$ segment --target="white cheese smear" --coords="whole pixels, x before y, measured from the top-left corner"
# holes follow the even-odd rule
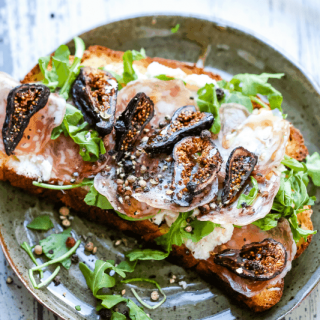
[[[185,242],[186,247],[193,253],[194,258],[198,259],[207,260],[210,256],[210,252],[212,252],[216,246],[218,246],[227,242],[231,239],[233,232],[234,228],[233,224],[221,224],[221,227],[216,227],[213,232],[208,235],[200,240],[199,242],[195,243],[191,239],[187,239]]]

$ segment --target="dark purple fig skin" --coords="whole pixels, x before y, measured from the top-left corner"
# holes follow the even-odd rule
[[[50,92],[49,88],[44,85],[40,84],[23,84],[16,87],[9,92],[7,99],[6,115],[2,130],[2,133],[5,150],[7,155],[13,154],[16,147],[22,138],[23,134],[29,123],[32,116],[37,112],[46,106],[49,98]],[[26,98],[24,101],[28,100],[28,93],[34,93],[37,89],[38,93],[30,101],[27,105],[26,109],[24,108],[19,114],[15,113],[16,109],[15,103],[16,104],[15,100],[16,98],[19,104],[19,95],[26,93]],[[35,99],[39,99],[36,102]]]
[[[283,245],[271,238],[267,238],[260,242],[255,242],[243,246],[242,249],[228,249],[214,256],[214,262],[219,265],[224,266],[234,273],[243,278],[250,279],[256,281],[266,281],[274,278],[282,272],[286,265],[287,261],[287,253]],[[269,256],[274,257],[271,264],[267,261],[264,260]]]
[[[81,69],[79,74],[72,87],[72,97],[75,105],[82,113],[85,121],[95,128],[96,130],[102,137],[111,133],[114,126],[116,106],[118,89],[118,84],[115,78],[107,72],[89,67],[85,67]],[[97,100],[92,94],[98,92],[91,80],[90,75],[99,75],[104,76],[107,82],[106,86],[102,90],[103,94],[99,92]],[[104,98],[109,107],[106,111],[107,118],[100,115],[98,101],[101,104]],[[96,90],[92,90],[91,87],[95,89]]]
[[[131,99],[126,108],[117,120],[115,124],[116,138],[116,144],[114,149],[117,153],[116,160],[119,161],[123,158],[125,152],[131,151],[134,147],[135,142],[137,141],[146,125],[150,122],[154,115],[154,103],[144,92],[138,93]],[[147,117],[143,119],[142,123],[136,123],[132,124],[134,118],[139,112],[147,109]],[[132,132],[136,130],[134,136],[130,141],[130,143],[126,143],[128,137],[128,133]],[[143,106],[143,108],[140,107]]]
[[[151,136],[145,149],[146,152],[152,155],[163,153],[171,154],[175,144],[182,140],[184,137],[191,136],[196,136],[200,134],[202,130],[210,129],[214,121],[214,116],[210,113],[204,112],[204,118],[200,122],[188,127],[183,128],[171,134],[170,133],[170,127],[174,121],[178,118],[180,114],[187,111],[196,112],[195,106],[191,105],[179,108],[174,114],[169,124],[162,129],[161,132],[165,131],[168,134],[162,135],[158,134]]]
[[[242,147],[236,147],[231,153],[227,162],[226,167],[226,176],[223,185],[223,190],[221,196],[221,200],[223,205],[229,204],[235,201],[237,196],[244,185],[248,179],[257,163],[258,157],[254,154]],[[242,162],[242,166],[239,170],[244,172],[240,179],[240,183],[236,186],[238,187],[232,191],[231,188],[231,179],[233,171],[232,168],[234,166],[235,162],[240,156],[244,157]],[[229,195],[230,191],[233,194]]]
[[[174,164],[173,185],[175,187],[172,199],[173,199],[173,202],[180,206],[184,207],[188,207],[191,203],[194,197],[195,196],[200,193],[215,180],[219,171],[220,171],[222,160],[219,150],[216,147],[212,140],[204,138],[198,137],[186,137],[175,145],[173,152],[173,158],[175,162]],[[208,163],[208,167],[210,176],[205,179],[201,179],[201,181],[195,181],[193,180],[195,176],[198,172],[197,168],[204,168],[202,167],[197,167],[197,162],[195,161],[192,171],[191,178],[189,182],[185,185],[183,182],[182,174],[185,169],[185,166],[179,162],[179,158],[178,151],[183,144],[187,144],[188,148],[190,145],[190,150],[193,150],[192,145],[194,143],[198,141],[202,141],[206,147],[210,149],[209,155],[211,156],[206,157],[206,161],[211,161],[211,163]],[[183,192],[182,191],[186,187],[188,191]],[[183,195],[179,197],[179,192],[181,195],[181,191]]]

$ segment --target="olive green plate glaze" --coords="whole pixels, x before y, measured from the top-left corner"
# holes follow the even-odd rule
[[[146,16],[115,22],[98,28],[81,35],[87,45],[103,45],[116,50],[136,49],[145,48],[148,55],[193,62],[210,47],[206,61],[206,67],[221,70],[222,74],[276,72],[283,72],[287,75],[280,81],[273,81],[274,86],[284,94],[284,108],[289,118],[303,133],[310,151],[319,151],[320,123],[319,111],[320,100],[319,91],[310,79],[293,63],[275,48],[236,28],[221,26],[223,24],[195,18],[175,16]],[[48,308],[64,319],[99,319],[94,310],[95,302],[77,266],[73,265],[69,271],[61,271],[62,285],[55,287],[52,283],[44,290],[34,290],[28,280],[27,271],[32,265],[28,255],[18,247],[24,240],[33,245],[52,231],[45,233],[31,231],[26,228],[26,224],[39,214],[49,213],[55,223],[55,231],[61,231],[57,209],[53,205],[37,199],[5,183],[0,183],[0,198],[1,244],[11,265],[24,284],[36,298]],[[155,278],[164,289],[168,299],[159,309],[150,312],[152,319],[253,319],[256,315],[249,310],[240,307],[217,288],[209,285],[203,281],[195,274],[166,262],[144,262],[138,267],[136,272],[128,277],[142,276]],[[309,293],[319,280],[320,276],[318,243],[320,237],[316,235],[307,251],[294,263],[292,270],[285,279],[285,290],[281,301],[270,310],[259,315],[259,319],[277,319],[282,317],[299,303]],[[82,260],[92,267],[96,258],[122,260],[124,251],[129,249],[123,246],[113,247],[113,240],[125,237],[119,233],[98,224],[89,222],[84,219],[76,217],[72,225],[75,237],[82,235],[91,236],[93,241],[99,248],[96,256],[86,255],[82,244],[77,252]],[[148,302],[152,288],[138,283],[134,285],[138,291]],[[179,279],[187,282],[187,289],[183,289],[177,284],[169,284],[169,275],[172,271]],[[313,220],[316,229],[320,229],[319,204],[316,204]],[[179,23],[181,29],[173,35],[169,29]],[[81,306],[80,313],[73,308],[77,305]],[[128,284],[125,291],[132,297]],[[45,272],[46,276],[50,275],[51,269]],[[313,189],[312,194],[320,193]]]

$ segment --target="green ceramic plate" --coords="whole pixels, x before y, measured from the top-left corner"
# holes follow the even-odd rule
[[[156,56],[184,61],[196,62],[201,54],[207,51],[206,67],[226,75],[240,73],[284,72],[287,76],[282,80],[274,83],[275,87],[284,94],[284,110],[288,113],[288,117],[303,133],[310,152],[319,151],[320,123],[319,111],[320,99],[318,88],[301,70],[298,66],[272,46],[234,27],[230,27],[220,23],[195,18],[176,16],[145,16],[111,23],[87,32],[81,36],[87,45],[103,45],[116,50],[136,49],[145,48],[148,56]],[[73,265],[69,271],[61,270],[62,285],[58,286],[50,284],[48,288],[41,290],[33,290],[26,272],[32,265],[28,255],[18,247],[24,241],[28,241],[31,246],[50,233],[34,232],[26,228],[27,223],[39,214],[48,213],[56,225],[53,232],[63,230],[59,224],[58,207],[37,199],[5,183],[0,183],[0,197],[1,245],[8,260],[16,273],[31,293],[49,309],[64,319],[99,319],[94,310],[95,301],[86,285],[78,266]],[[186,271],[167,262],[145,262],[139,266],[133,276],[151,277],[156,279],[164,289],[168,298],[162,307],[150,312],[152,319],[253,319],[256,315],[246,309],[240,307],[216,287],[210,286],[191,271]],[[319,256],[319,238],[316,234],[308,250],[293,264],[293,268],[285,279],[285,290],[281,301],[269,311],[259,315],[259,319],[277,319],[282,317],[307,296],[320,279]],[[72,225],[76,239],[81,235],[89,236],[98,247],[97,256],[90,256],[85,253],[82,245],[78,251],[80,258],[93,268],[96,258],[122,260],[124,252],[130,248],[121,245],[115,248],[113,244],[115,239],[127,238],[131,244],[134,240],[104,226],[89,222],[82,218],[75,217]],[[138,284],[134,286],[145,299],[149,299],[152,288]],[[319,204],[316,204],[313,220],[316,229],[320,230]],[[177,275],[178,281],[169,285],[169,273]],[[173,35],[169,30],[180,22],[180,30]],[[177,282],[186,281],[187,287],[183,289]],[[76,305],[81,305],[81,311],[74,310]],[[128,285],[125,290],[130,296],[130,290]],[[320,193],[314,189],[313,194]],[[53,270],[47,270],[48,275]]]

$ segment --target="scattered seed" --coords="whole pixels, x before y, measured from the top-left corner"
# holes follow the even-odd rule
[[[150,139],[147,137],[143,137],[141,141],[143,142],[143,143],[148,141]]]
[[[62,225],[65,227],[69,227],[71,224],[71,222],[67,219],[63,220],[62,221]]]
[[[68,216],[70,212],[69,208],[68,208],[64,206],[65,207],[61,207],[59,210],[59,213],[64,216]]]
[[[125,182],[121,179],[117,179],[117,184],[119,185],[121,185]]]
[[[73,216],[69,216],[68,218],[70,221],[74,220],[74,217]]]
[[[68,248],[72,248],[76,243],[75,239],[72,237],[68,237],[66,241],[66,245]]]
[[[156,301],[159,299],[159,293],[157,291],[153,291],[151,294],[151,300]]]
[[[134,183],[136,181],[136,177],[132,175],[130,175],[127,179],[129,183]]]
[[[171,190],[166,190],[166,194],[169,195],[173,194],[173,191]]]
[[[65,216],[60,216],[60,219],[63,220],[67,219],[67,217]]]
[[[186,227],[185,230],[187,232],[192,232],[192,227],[190,225]]]
[[[150,179],[150,183],[154,185],[157,185],[158,183],[156,180],[152,179]]]
[[[63,296],[65,297],[66,296],[66,292],[62,294],[64,295]]]
[[[169,156],[164,160],[167,162],[172,162],[173,160],[174,159],[170,156]]]
[[[8,284],[12,284],[13,282],[13,280],[9,275],[6,280],[7,285]]]
[[[147,133],[151,130],[148,129],[144,129],[144,132]]]
[[[57,286],[61,284],[61,277],[60,276],[56,276],[53,280],[55,286]]]
[[[79,261],[79,256],[77,254],[73,254],[71,257],[71,262],[75,264],[77,264]]]
[[[120,239],[118,240],[116,240],[114,244],[114,246],[119,246],[121,244],[122,240]]]
[[[143,175],[147,170],[146,166],[142,165],[140,169],[140,171]]]
[[[175,279],[171,278],[169,281],[170,285],[171,284],[175,282]]]
[[[171,116],[170,115],[166,115],[165,118],[167,121],[171,121]]]
[[[211,204],[210,202],[210,207],[213,211],[216,207],[216,204],[212,202]]]
[[[166,171],[168,168],[169,167],[165,165],[164,167],[163,165],[162,171]]]
[[[122,238],[122,241],[127,248],[128,245],[128,240],[126,238]]]
[[[91,252],[92,252],[94,248],[94,244],[92,242],[88,242],[85,246],[85,250]]]
[[[121,292],[122,297],[124,294],[125,296],[126,291],[124,288]]]
[[[43,250],[41,245],[36,245],[34,249],[34,253],[37,255],[41,255],[43,251]]]
[[[140,179],[139,184],[142,188],[146,187],[147,184],[145,180],[141,180]]]
[[[94,247],[92,251],[93,254],[96,254],[97,250],[97,247]]]

